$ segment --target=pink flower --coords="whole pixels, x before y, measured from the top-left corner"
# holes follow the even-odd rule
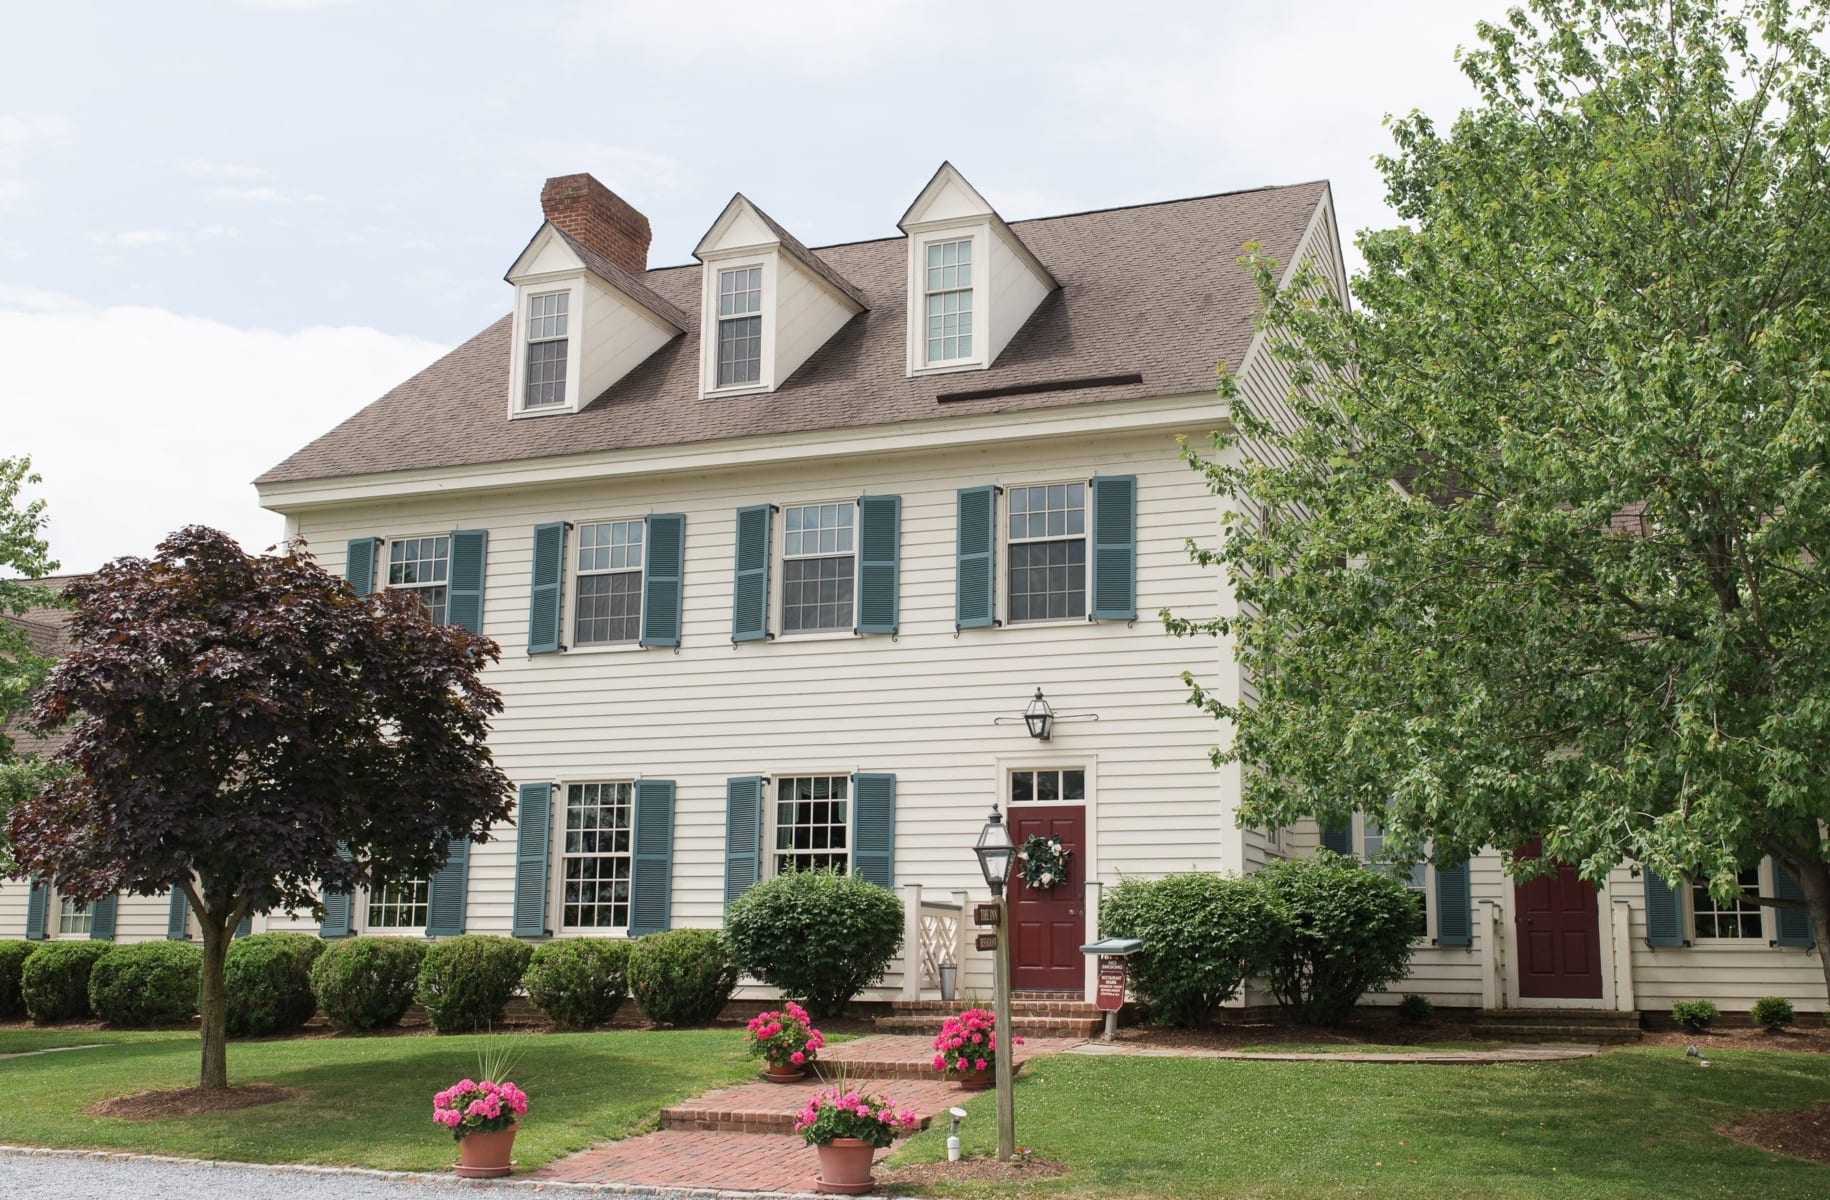
[[[967,1061],[963,1056],[957,1060],[955,1066],[956,1070],[963,1071],[967,1070]]]
[[[799,1066],[804,1064],[806,1060],[806,1055],[798,1050],[790,1055],[790,1060],[794,1065]]]
[[[987,1060],[983,1058],[978,1058],[975,1063],[975,1069],[979,1071],[983,1071],[987,1069]]]

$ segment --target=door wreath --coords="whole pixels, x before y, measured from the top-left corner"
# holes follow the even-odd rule
[[[1046,891],[1065,882],[1067,878],[1067,858],[1069,851],[1058,838],[1031,834],[1022,844],[1018,852],[1024,884],[1031,890]]]

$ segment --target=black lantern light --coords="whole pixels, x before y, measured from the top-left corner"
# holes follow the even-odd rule
[[[975,849],[980,862],[983,875],[994,896],[1001,896],[1014,858],[1014,845],[999,811],[995,805],[980,833]]]
[[[1055,718],[1055,714],[1043,695],[1042,689],[1038,687],[1035,696],[1026,709],[1024,719],[1030,735],[1040,741],[1046,742],[1050,740]]]

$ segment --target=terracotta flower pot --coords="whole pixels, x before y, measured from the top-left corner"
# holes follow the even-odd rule
[[[782,1067],[767,1065],[764,1073],[765,1077],[772,1082],[783,1083],[790,1083],[797,1082],[805,1078],[807,1072],[805,1068],[792,1066]]]
[[[455,1175],[465,1178],[494,1178],[510,1175],[512,1168],[511,1155],[518,1124],[513,1124],[499,1131],[470,1133],[459,1141],[459,1162],[454,1168]]]
[[[875,1148],[861,1139],[849,1138],[835,1138],[830,1143],[816,1145],[821,1171],[815,1182],[816,1190],[822,1193],[847,1194],[864,1194],[873,1190],[872,1171]]]
[[[955,1080],[961,1090],[974,1091],[987,1090],[995,1084],[995,1071],[989,1067],[983,1070],[972,1070],[954,1075]]]

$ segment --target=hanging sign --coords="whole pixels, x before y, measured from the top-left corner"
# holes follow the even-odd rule
[[[1127,965],[1123,956],[1102,955],[1099,960],[1097,979],[1096,1008],[1103,1012],[1119,1012],[1123,1006],[1127,983]]]
[[[981,933],[976,936],[976,950],[983,952],[988,952],[997,950],[997,933]]]
[[[985,903],[975,905],[973,918],[975,925],[986,926],[994,926],[998,923],[1000,906],[996,903]]]

